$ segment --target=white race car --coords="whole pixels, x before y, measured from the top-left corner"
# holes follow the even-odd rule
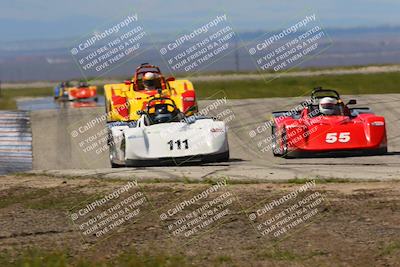
[[[222,121],[218,121],[212,118],[200,117],[195,116],[187,117],[177,109],[175,103],[169,98],[158,97],[149,101],[147,105],[147,110],[138,112],[141,116],[138,121],[127,123],[116,123],[109,125],[109,139],[110,161],[113,168],[127,166],[143,166],[173,164],[181,164],[187,162],[221,162],[229,160],[229,150],[226,124]]]

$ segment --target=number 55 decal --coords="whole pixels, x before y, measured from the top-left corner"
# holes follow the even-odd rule
[[[334,143],[338,141],[342,143],[346,143],[350,141],[350,132],[343,132],[341,133],[327,133],[326,138],[326,142],[329,143]]]

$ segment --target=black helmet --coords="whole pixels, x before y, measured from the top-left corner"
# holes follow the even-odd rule
[[[151,114],[149,114],[152,122],[155,124],[161,123],[165,123],[173,121],[177,116],[177,111],[174,107],[173,111],[171,111],[172,106],[167,104],[156,104],[154,108],[154,112]]]

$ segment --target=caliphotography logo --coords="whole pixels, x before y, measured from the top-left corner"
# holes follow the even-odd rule
[[[214,266],[399,266],[400,258],[400,168],[399,109],[400,93],[400,1],[255,1],[204,0],[199,2],[126,0],[104,1],[2,1],[0,11],[0,155],[0,265],[13,267]]]

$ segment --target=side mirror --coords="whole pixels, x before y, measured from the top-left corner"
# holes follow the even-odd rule
[[[353,99],[349,100],[350,101],[346,104],[349,105],[353,105],[357,104],[357,101],[354,99]]]
[[[170,82],[175,81],[175,77],[169,77],[165,80],[168,82]]]
[[[141,110],[138,110],[137,113],[137,115],[141,116],[141,115],[145,114],[145,111]]]
[[[129,80],[125,80],[124,83],[126,85],[131,85],[132,83],[133,82]]]

